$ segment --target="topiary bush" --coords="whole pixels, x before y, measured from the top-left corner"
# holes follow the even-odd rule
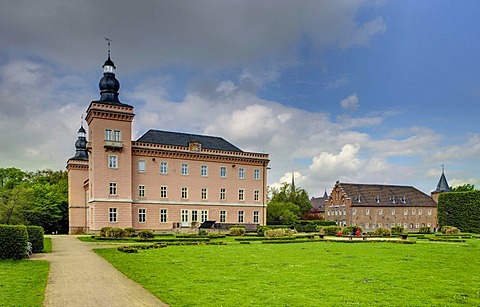
[[[130,227],[124,229],[125,232],[125,236],[130,237],[134,237],[135,235],[135,229]]]
[[[264,234],[265,237],[280,237],[291,236],[293,231],[287,228],[282,228],[280,229],[270,229],[265,231]]]
[[[419,233],[431,233],[431,231],[430,227],[426,226],[421,227],[419,229]]]
[[[142,239],[149,239],[154,238],[154,233],[152,231],[146,230],[142,230],[138,233],[138,237]]]
[[[379,236],[390,236],[391,234],[390,230],[386,228],[380,227],[381,228],[377,228],[374,232],[374,235]]]
[[[245,234],[245,228],[241,227],[231,227],[229,231],[231,236],[241,236]]]
[[[271,229],[270,227],[266,226],[260,226],[259,228],[258,226],[257,232],[258,236],[264,236],[264,232],[269,229]]]
[[[444,234],[456,234],[460,233],[460,230],[457,228],[453,226],[442,226],[440,231]]]
[[[40,226],[27,226],[28,240],[32,245],[32,252],[35,253],[39,253],[43,252],[44,246],[44,229]]]
[[[402,226],[392,226],[391,229],[391,234],[402,234],[404,230],[404,227]]]
[[[341,231],[341,227],[339,226],[319,226],[318,228],[317,226],[317,231],[322,234],[330,236],[335,236],[339,230],[340,231]]]
[[[22,225],[0,225],[0,259],[22,259],[26,257],[27,249],[28,235],[26,226]]]

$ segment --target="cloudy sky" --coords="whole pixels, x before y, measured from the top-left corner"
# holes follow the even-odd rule
[[[28,170],[65,168],[66,160],[74,154],[74,144],[81,117],[91,101],[99,98],[98,82],[102,76],[102,65],[107,56],[106,35],[112,39],[112,59],[117,67],[116,75],[121,84],[120,101],[135,106],[134,140],[151,128],[221,136],[246,151],[270,153],[269,184],[275,186],[284,181],[290,181],[294,169],[297,185],[306,189],[311,196],[321,196],[326,188],[329,193],[336,180],[346,182],[412,185],[427,193],[435,189],[444,163],[447,178],[452,186],[470,183],[480,187],[480,39],[480,1],[427,1],[134,1],[70,1],[56,0],[34,1],[2,0],[0,17],[0,167],[15,167]]]

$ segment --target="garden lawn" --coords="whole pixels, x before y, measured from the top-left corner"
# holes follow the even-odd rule
[[[173,306],[383,306],[387,305],[402,306],[451,306],[455,305],[480,306],[480,240],[471,239],[464,243],[431,242],[423,241],[411,245],[387,243],[355,243],[317,242],[297,244],[232,244],[220,246],[170,246],[161,249],[141,250],[137,253],[129,254],[119,252],[115,249],[99,249],[95,251],[125,274],[142,285],[161,300]]]
[[[22,260],[18,261],[10,260],[0,260],[0,306],[41,306],[44,298],[44,294],[47,282],[50,264],[46,261],[38,260]]]

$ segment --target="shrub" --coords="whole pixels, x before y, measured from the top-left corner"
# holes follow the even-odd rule
[[[441,228],[441,232],[444,234],[456,234],[460,233],[460,230],[457,228],[453,226],[442,226]]]
[[[233,236],[240,236],[245,234],[245,228],[243,227],[233,227],[228,231],[230,231],[230,235]]]
[[[282,228],[280,229],[270,229],[265,231],[264,234],[265,237],[281,237],[290,236],[292,235],[292,231],[290,229],[286,228]]]
[[[27,226],[28,240],[32,245],[32,252],[35,253],[39,253],[43,251],[44,247],[44,229],[40,226]]]
[[[264,236],[264,232],[269,229],[271,229],[270,227],[266,226],[260,226],[259,228],[258,226],[257,232],[258,236]]]
[[[22,259],[26,257],[28,237],[27,229],[26,226],[20,225],[0,225],[0,259]]]
[[[206,237],[208,234],[207,230],[203,229],[199,229],[198,234],[200,237]]]
[[[390,230],[386,228],[380,227],[375,230],[374,235],[381,236],[389,236],[391,234]]]
[[[342,235],[356,235],[358,232],[358,230],[361,235],[362,231],[362,230],[360,226],[346,226],[348,227],[344,227],[341,231],[342,231]]]
[[[341,231],[341,227],[339,226],[318,226],[316,230],[322,234],[331,236],[335,236],[339,230],[340,231]]]
[[[146,230],[142,230],[138,233],[138,237],[142,239],[147,239],[154,238],[154,233],[152,231]]]
[[[391,234],[399,234],[403,233],[404,229],[402,226],[392,226],[391,229]]]
[[[431,233],[431,231],[430,227],[426,226],[422,227],[420,227],[419,232],[422,233]]]
[[[108,237],[108,235],[110,231],[113,228],[111,227],[105,227],[101,228],[100,232],[100,236],[103,237]]]
[[[100,235],[101,237],[114,238],[119,238],[127,236],[127,232],[123,229],[121,228],[103,227],[100,231]]]
[[[129,237],[133,237],[135,236],[135,232],[134,228],[129,227],[124,229],[125,233],[125,236]]]

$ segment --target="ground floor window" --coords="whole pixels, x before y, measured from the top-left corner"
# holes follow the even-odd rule
[[[146,209],[142,208],[138,209],[138,219],[139,223],[145,223],[146,221]]]
[[[220,222],[221,223],[225,223],[226,221],[226,212],[225,210],[221,210],[220,213],[220,218],[219,216]]]
[[[160,209],[160,222],[162,223],[166,223],[167,221],[167,209]]]
[[[208,220],[208,211],[206,210],[202,210],[201,213],[201,221],[202,223]]]
[[[109,208],[109,222],[112,223],[116,223],[117,221],[117,208]]]
[[[182,226],[185,226],[185,223],[188,223],[188,210],[186,209],[182,209],[181,214],[181,215]]]
[[[253,214],[253,222],[255,223],[259,223],[259,211],[254,211]]]
[[[238,221],[236,222],[240,223],[244,223],[244,211],[238,211]]]

